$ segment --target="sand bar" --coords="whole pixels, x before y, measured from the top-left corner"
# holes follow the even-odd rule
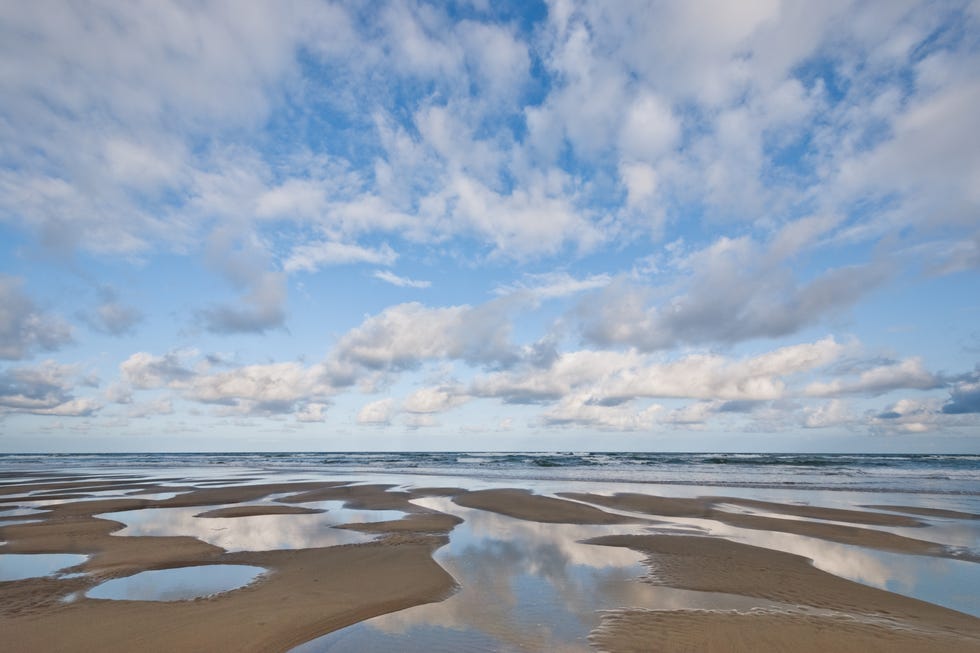
[[[561,493],[560,496],[619,510],[639,512],[656,516],[690,517],[714,520],[736,527],[801,535],[839,543],[866,547],[884,551],[979,561],[979,555],[937,543],[908,537],[886,531],[825,522],[845,515],[849,521],[857,521],[862,518],[853,515],[856,511],[745,500],[722,497],[707,497],[688,499],[624,493],[609,496],[583,493]],[[768,516],[731,512],[714,507],[718,503],[750,506],[801,517],[813,517],[822,521],[811,521],[807,519],[785,519]],[[869,513],[861,523],[895,526],[923,526],[922,522],[897,515]]]

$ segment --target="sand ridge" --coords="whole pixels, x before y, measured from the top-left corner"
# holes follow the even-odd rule
[[[800,535],[845,544],[856,545],[886,551],[950,558],[978,562],[980,556],[933,542],[912,538],[882,530],[833,523],[829,521],[844,518],[851,522],[889,526],[924,526],[923,522],[903,516],[869,512],[865,517],[857,516],[858,511],[796,505],[723,497],[675,498],[629,493],[621,493],[610,496],[595,494],[567,492],[558,496],[614,509],[668,517],[689,517],[714,520],[736,527]],[[727,511],[717,506],[727,504],[763,509],[805,519],[789,519]],[[829,520],[825,521],[811,521],[811,519]]]

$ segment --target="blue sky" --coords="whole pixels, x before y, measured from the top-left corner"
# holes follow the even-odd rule
[[[980,4],[976,2],[473,2],[6,2],[0,9],[0,410],[1,451],[451,449],[930,451],[977,452],[980,431]]]

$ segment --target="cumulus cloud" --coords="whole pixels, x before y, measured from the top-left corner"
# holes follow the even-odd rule
[[[828,382],[814,382],[806,388],[806,394],[813,396],[835,396],[849,394],[860,394],[877,395],[900,389],[912,389],[927,390],[941,388],[946,384],[939,376],[926,370],[921,359],[916,357],[902,361],[875,367],[861,373],[857,379],[850,380],[838,378]]]
[[[835,399],[814,407],[808,407],[804,409],[804,427],[809,429],[835,427],[853,424],[857,419],[850,407],[844,400]]]
[[[931,431],[939,427],[942,422],[949,420],[941,413],[942,400],[930,399],[902,399],[889,406],[884,410],[871,417],[870,424],[873,429],[886,433],[921,433]]]
[[[771,221],[778,212],[796,216],[817,198],[832,212],[847,213],[860,193],[895,194],[920,225],[930,202],[942,200],[943,221],[962,222],[977,205],[972,182],[977,162],[969,122],[977,90],[969,34],[977,18],[963,14],[967,27],[954,34],[951,14],[923,4],[893,9],[839,4],[786,8],[767,2],[747,7],[609,6],[603,2],[555,3],[532,28],[482,12],[461,20],[446,8],[409,2],[366,14],[330,2],[231,11],[219,4],[127,6],[100,3],[83,17],[69,10],[57,19],[33,7],[4,8],[1,57],[31,63],[3,80],[5,140],[18,163],[0,174],[5,217],[29,226],[50,241],[64,240],[104,253],[146,252],[164,243],[179,249],[193,246],[215,217],[288,223],[285,271],[310,270],[344,259],[386,264],[387,253],[341,237],[384,232],[416,242],[474,238],[500,256],[518,259],[561,252],[565,246],[586,252],[639,222],[649,231],[685,214],[686,201],[739,222]],[[331,165],[312,155],[297,134],[320,133],[334,145]],[[275,149],[242,151],[247,130],[277,137]],[[286,97],[301,108],[288,116],[295,132],[274,120]],[[253,156],[258,167],[213,165],[222,152],[228,164]],[[312,99],[338,119],[335,125],[302,103]],[[262,320],[228,320],[231,326],[257,327]],[[316,84],[327,70],[332,84],[327,94]],[[609,183],[623,186],[622,198],[610,195]],[[929,174],[906,162],[923,160]]]
[[[0,220],[44,246],[139,263],[161,254],[200,257],[231,286],[227,297],[193,301],[204,330],[223,335],[273,332],[286,326],[289,276],[348,264],[387,268],[411,253],[440,274],[482,263],[513,265],[492,279],[498,298],[486,304],[371,306],[372,315],[340,336],[321,363],[275,362],[272,347],[256,365],[209,365],[198,352],[135,353],[125,361],[105,401],[141,408],[149,391],[246,415],[293,415],[301,422],[327,419],[330,398],[343,387],[380,388],[403,372],[451,362],[475,375],[464,385],[429,379],[399,407],[416,426],[472,397],[544,405],[541,424],[643,429],[655,424],[696,426],[725,413],[756,417],[790,395],[812,397],[800,414],[809,427],[845,424],[844,397],[949,387],[949,400],[929,408],[895,407],[868,418],[879,428],[902,423],[907,431],[977,412],[976,377],[942,378],[915,358],[852,370],[825,368],[842,354],[838,338],[743,354],[828,324],[883,285],[933,259],[927,273],[953,274],[977,266],[978,156],[977,12],[931,3],[778,3],[613,3],[586,0],[550,3],[544,15],[524,22],[487,4],[461,14],[448,5],[403,2],[368,11],[328,2],[234,7],[219,3],[92,4],[54,12],[27,2],[0,6],[1,97]],[[19,360],[71,343],[71,327],[26,293],[18,278],[0,276],[0,358]],[[68,386],[7,370],[7,401],[67,414],[87,409]],[[110,292],[78,315],[92,328],[113,335],[131,334],[142,316]],[[401,287],[422,288],[430,283],[378,268],[372,277]],[[674,412],[649,404],[660,397],[694,401]],[[612,268],[640,254],[647,264],[617,276]],[[558,324],[550,333],[527,335],[540,320]],[[579,308],[564,314],[555,300],[576,301]]]
[[[183,397],[200,402],[234,407],[250,414],[274,414],[293,413],[299,407],[305,416],[316,414],[316,408],[310,413],[307,406],[310,402],[319,403],[336,392],[327,380],[322,366],[306,367],[298,363],[286,362],[257,365],[248,365],[221,372],[198,374],[191,378],[182,391]]]
[[[186,366],[185,359],[195,352],[171,352],[158,357],[146,352],[138,352],[133,354],[120,364],[120,371],[123,380],[134,387],[144,389],[178,386],[186,382],[194,376],[194,372]]]
[[[324,36],[335,33],[326,17],[338,11],[317,5],[227,11],[220,3],[189,6],[172,3],[125,7],[99,1],[84,11],[70,8],[56,14],[37,7],[3,7],[0,58],[30,62],[2,80],[4,141],[22,164],[2,171],[0,184],[5,190],[4,208],[38,232],[50,244],[69,247],[80,246],[99,252],[128,254],[153,248],[155,241],[180,242],[196,229],[182,220],[165,220],[148,210],[144,200],[171,197],[180,203],[188,187],[188,170],[196,166],[190,141],[200,134],[219,135],[230,127],[253,127],[269,114],[281,84],[295,70],[297,45],[315,30]]]
[[[52,351],[58,349],[73,341],[71,327],[60,318],[42,310],[21,290],[23,282],[20,278],[0,274],[0,359],[17,360],[26,358],[36,351]]]
[[[574,395],[588,398],[578,401],[584,405],[612,407],[640,398],[690,398],[710,400],[768,400],[783,397],[786,392],[785,378],[826,365],[838,357],[844,348],[830,337],[816,342],[785,347],[758,356],[735,360],[712,354],[694,354],[667,362],[654,361],[634,350],[623,352],[586,350],[561,354],[548,367],[499,372],[475,379],[469,388],[472,395],[484,397],[498,397],[513,403],[536,403],[560,400]]]
[[[673,264],[678,271],[687,273],[671,296],[662,299],[663,291],[622,278],[583,300],[577,312],[583,335],[589,341],[603,346],[628,345],[647,351],[666,349],[682,344],[735,343],[758,338],[773,338],[792,334],[849,307],[886,280],[890,274],[889,265],[880,263],[831,269],[807,282],[797,282],[781,257],[747,237],[735,239],[722,237],[707,247],[677,258]]]
[[[358,413],[356,420],[358,424],[369,425],[384,425],[389,424],[396,408],[394,400],[387,398],[366,404]]]
[[[956,383],[951,390],[949,401],[942,406],[942,413],[951,415],[980,413],[980,372],[977,372]]]
[[[670,411],[670,413],[664,417],[662,421],[669,424],[677,426],[685,427],[689,429],[701,429],[710,418],[718,412],[716,403],[703,401],[690,404],[678,409]]]
[[[464,403],[470,399],[456,388],[422,388],[409,395],[402,403],[402,409],[408,413],[423,414],[444,412]]]
[[[166,389],[174,392],[183,399],[199,403],[223,407],[227,412],[251,415],[270,415],[293,414],[301,421],[320,421],[329,399],[338,389],[332,382],[337,376],[334,369],[322,363],[308,366],[295,362],[229,366],[216,372],[204,357],[193,351],[183,351],[157,356],[144,352],[135,353],[120,365],[121,378],[128,385],[140,390]]]
[[[607,406],[591,403],[591,397],[586,394],[575,394],[562,398],[556,405],[544,412],[541,419],[546,425],[557,426],[583,426],[605,430],[626,431],[649,430],[653,428],[657,414],[662,410],[662,406],[654,404],[641,409],[635,409],[626,404]]]
[[[477,364],[507,363],[515,358],[514,347],[509,341],[510,331],[508,304],[498,300],[475,307],[465,305],[440,308],[430,308],[415,302],[395,305],[368,319],[341,337],[332,355],[339,362],[348,362],[372,369],[406,370],[417,366],[424,360],[458,359]]]
[[[295,415],[298,422],[323,422],[326,418],[326,412],[328,407],[327,403],[311,402],[301,408]]]
[[[94,414],[102,406],[92,398],[80,398],[73,396],[80,372],[76,366],[64,365],[48,360],[35,366],[10,368],[0,371],[0,413],[26,413],[40,415],[73,416],[88,416]]]

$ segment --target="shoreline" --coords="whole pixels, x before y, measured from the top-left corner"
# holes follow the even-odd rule
[[[280,651],[375,616],[445,599],[457,591],[457,580],[432,558],[463,519],[413,502],[438,498],[533,528],[557,524],[595,525],[612,530],[588,542],[600,558],[605,547],[630,549],[645,556],[649,577],[635,581],[682,589],[753,597],[782,604],[781,610],[751,611],[657,610],[638,605],[605,615],[591,636],[593,644],[611,651],[641,650],[651,632],[661,632],[663,650],[681,650],[696,640],[699,650],[721,650],[747,623],[772,635],[767,641],[743,640],[741,651],[817,634],[823,650],[877,650],[874,642],[887,643],[891,650],[914,650],[928,643],[940,650],[976,650],[980,645],[980,618],[818,570],[806,557],[709,535],[637,534],[637,529],[706,520],[740,528],[805,537],[901,553],[978,563],[975,555],[964,557],[942,543],[896,535],[875,526],[914,528],[928,533],[928,518],[977,520],[976,514],[891,505],[842,509],[721,496],[671,497],[636,493],[611,495],[575,492],[544,496],[504,484],[483,490],[443,487],[398,488],[386,483],[355,484],[355,478],[272,482],[215,486],[213,476],[196,480],[166,470],[165,478],[119,475],[117,468],[105,475],[38,474],[22,482],[0,482],[0,553],[79,553],[91,556],[74,570],[85,575],[0,582],[0,629],[12,650],[130,651],[199,650]],[[318,517],[322,501],[340,501],[349,509],[401,512],[400,519],[338,525],[376,538],[369,542],[328,547],[230,552],[189,536],[117,536],[124,524],[106,517],[107,512],[201,507],[200,516],[225,523],[262,517]],[[249,564],[270,570],[249,586],[205,598],[167,602],[89,599],[82,593],[101,582],[135,573],[201,564]],[[47,500],[62,501],[31,515],[5,515],[5,507]],[[102,497],[84,495],[109,491],[137,495]],[[138,496],[177,492],[164,500]]]

